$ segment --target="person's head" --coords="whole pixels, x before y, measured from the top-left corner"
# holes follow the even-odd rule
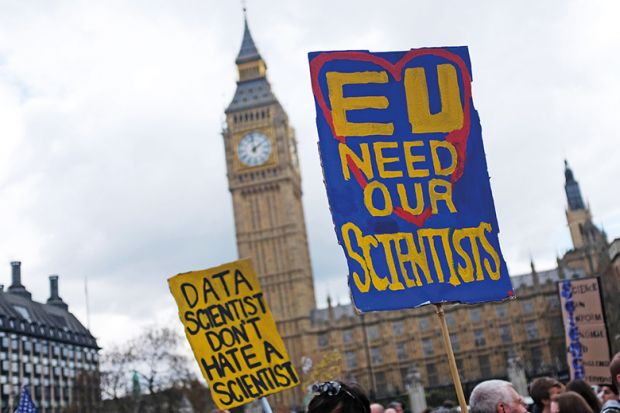
[[[389,403],[388,407],[393,409],[396,410],[396,413],[404,413],[404,408],[402,403],[398,401],[393,401]]]
[[[329,382],[317,383],[312,386],[312,391],[316,394],[310,402],[308,406],[307,413],[371,413],[369,400],[364,391],[357,384],[348,384],[337,381],[327,381]]]
[[[611,384],[600,384],[599,387],[597,397],[598,395],[599,400],[603,403],[607,402],[609,400],[617,400],[618,398],[616,387]]]
[[[542,377],[534,380],[529,387],[529,393],[535,403],[548,411],[551,401],[551,399],[554,395],[562,393],[563,387],[559,381],[549,377]]]
[[[550,405],[550,413],[599,413],[592,410],[584,398],[579,394],[573,391],[566,391],[566,392],[559,394],[553,396]]]
[[[471,413],[527,413],[524,400],[514,389],[511,383],[503,380],[489,380],[480,383],[475,387],[471,394],[469,401]]]
[[[395,409],[390,407],[389,406],[386,410],[385,408],[385,413],[397,413]]]
[[[573,391],[581,395],[593,411],[598,412],[601,410],[601,404],[596,394],[590,385],[586,382],[582,380],[577,379],[570,382],[566,385],[566,391]]]
[[[614,355],[611,361],[609,366],[611,375],[611,379],[612,385],[614,385],[617,393],[620,389],[620,351]]]
[[[384,406],[378,403],[373,403],[370,405],[370,409],[371,413],[384,413]]]

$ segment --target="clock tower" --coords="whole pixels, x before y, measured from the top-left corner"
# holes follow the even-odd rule
[[[226,125],[222,133],[225,145],[228,181],[233,203],[238,254],[240,258],[251,257],[261,285],[293,363],[298,366],[304,353],[303,334],[309,327],[310,313],[315,307],[314,289],[302,201],[301,181],[294,130],[289,123],[288,116],[273,93],[266,76],[266,66],[253,41],[246,18],[242,43],[236,62],[238,73],[237,87],[233,98],[226,111]],[[275,395],[274,404],[289,405],[300,402],[301,392],[299,385],[293,392],[289,391]]]

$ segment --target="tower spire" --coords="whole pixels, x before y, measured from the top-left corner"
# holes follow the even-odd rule
[[[565,169],[565,191],[568,203],[568,209],[572,211],[576,210],[585,209],[585,205],[582,198],[579,185],[575,179],[573,173],[568,164],[567,160],[564,161]]]
[[[248,23],[247,14],[247,10],[244,3],[243,7],[244,21],[244,32],[241,46],[239,52],[235,61],[237,65],[244,63],[262,59],[257,49],[251,34]]]
[[[278,102],[271,90],[271,86],[267,80],[267,66],[258,51],[251,34],[249,27],[247,16],[247,11],[244,4],[243,10],[244,16],[244,32],[240,50],[235,61],[237,67],[238,75],[237,88],[232,101],[224,113],[236,112],[263,105],[267,105]]]

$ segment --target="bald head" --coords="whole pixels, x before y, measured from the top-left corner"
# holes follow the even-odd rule
[[[381,404],[377,403],[373,403],[370,405],[371,413],[384,413],[384,408]]]
[[[510,382],[499,380],[489,380],[480,383],[473,390],[469,401],[471,413],[498,413],[503,411],[507,411],[513,413],[527,413],[521,397],[516,392]]]

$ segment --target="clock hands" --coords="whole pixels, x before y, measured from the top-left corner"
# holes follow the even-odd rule
[[[239,144],[239,158],[241,162],[248,166],[255,166],[263,164],[268,159],[272,149],[271,147],[271,143],[267,137],[259,133],[249,133],[243,138]]]
[[[260,141],[258,144],[253,146],[252,148],[252,152],[255,153],[256,153],[256,149],[257,149],[262,146],[267,142],[265,141]]]

